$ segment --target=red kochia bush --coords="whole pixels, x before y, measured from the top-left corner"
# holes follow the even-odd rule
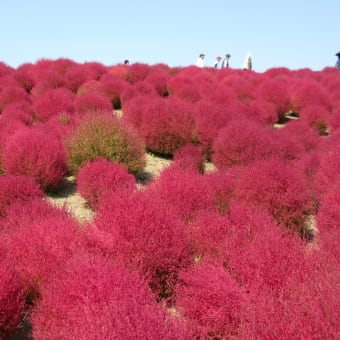
[[[191,169],[195,171],[202,172],[204,171],[204,168],[205,158],[199,145],[187,144],[180,148],[175,151],[173,157],[173,161],[177,164],[184,169]]]
[[[0,338],[2,338],[6,333],[14,330],[20,326],[20,319],[25,307],[25,291],[16,272],[15,273],[13,259],[8,256],[7,251],[1,244],[0,246],[0,320]]]
[[[190,270],[181,272],[178,281],[182,283],[177,286],[176,302],[178,310],[187,318],[189,323],[196,329],[195,336],[199,338],[225,339],[234,338],[242,338],[242,315],[244,307],[246,303],[246,295],[235,281],[231,278],[229,273],[222,265],[206,262],[201,262],[194,265]]]
[[[15,175],[25,175],[34,178],[43,190],[52,190],[58,186],[66,173],[66,158],[64,149],[62,144],[58,138],[38,128],[27,128],[21,129],[11,136],[5,146],[3,153],[3,161],[5,172]]]
[[[1,113],[2,120],[6,120],[7,121],[12,120],[16,120],[25,124],[26,125],[32,125],[33,121],[33,111],[31,107],[31,104],[25,101],[17,101],[14,103],[10,104],[5,107]]]
[[[20,176],[10,175],[5,174],[5,175],[0,176],[0,216],[5,216],[8,208],[12,204],[16,202],[26,202],[31,199],[43,197],[43,193],[37,184],[32,178],[24,176]]]
[[[258,159],[268,158],[274,151],[272,145],[273,144],[269,130],[267,130],[256,123],[244,119],[242,120],[233,120],[225,127],[219,131],[213,145],[213,153],[212,160],[215,165],[220,169],[238,165],[246,165]]]
[[[82,237],[78,223],[74,221],[71,217],[67,220],[61,214],[60,218],[55,216],[51,217],[47,216],[41,218],[37,221],[33,221],[24,225],[23,224],[14,232],[9,232],[7,236],[8,238],[8,247],[10,255],[15,259],[15,268],[18,272],[25,286],[33,293],[37,293],[55,273],[57,269],[64,265],[66,260],[79,250],[82,244]]]
[[[188,248],[182,225],[176,217],[168,211],[165,205],[154,197],[148,192],[138,192],[130,193],[126,191],[108,194],[102,201],[94,220],[94,225],[88,229],[89,242],[121,260],[130,268],[136,269],[147,280],[154,291],[162,296],[170,294],[179,270],[187,265],[189,258]]]
[[[188,143],[194,142],[196,138],[195,133],[194,119],[192,115],[192,105],[178,98],[174,97],[160,98],[154,97],[144,104],[138,126],[134,126],[138,129],[139,134],[144,138],[147,148],[152,151],[167,155],[172,155],[176,149]],[[131,106],[127,115],[123,114],[123,119],[129,121],[136,121],[135,115],[139,113],[141,108],[134,110]]]
[[[293,229],[301,231],[303,227],[304,215],[308,213],[311,208],[311,199],[306,181],[300,171],[284,161],[277,159],[270,159],[263,161],[258,161],[246,168],[238,182],[237,187],[237,192],[241,199],[245,199],[251,206],[267,209],[268,211],[280,225]]]
[[[56,115],[61,113],[70,114],[74,114],[75,108],[73,103],[74,97],[73,93],[69,90],[65,88],[54,89],[48,90],[40,96],[35,98],[33,105],[35,117],[38,121],[44,122]]]
[[[0,113],[7,105],[12,104],[18,101],[24,101],[29,103],[30,99],[28,94],[24,89],[19,86],[13,85],[8,85],[1,88],[0,86]]]
[[[136,184],[136,180],[134,176],[128,173],[127,169],[122,165],[116,162],[112,162],[104,159],[99,159],[92,162],[86,162],[77,175],[77,189],[82,196],[86,199],[91,208],[95,209],[105,193],[123,189],[125,190],[134,191]]]
[[[88,114],[94,112],[112,112],[113,108],[112,104],[109,98],[103,94],[91,92],[89,92],[89,93],[76,96],[74,101],[76,112],[77,113],[81,115],[83,115]]]
[[[319,105],[307,105],[301,109],[299,115],[301,119],[302,120],[306,121],[309,125],[321,134],[323,135],[328,133],[328,129],[330,114],[328,110],[323,106]]]
[[[42,292],[41,299],[33,310],[32,317],[33,335],[34,339],[103,339],[190,339],[188,332],[180,321],[164,311],[154,300],[153,296],[144,282],[134,273],[129,272],[124,267],[114,264],[105,257],[84,255],[75,258],[68,262],[63,270]]]
[[[215,210],[214,196],[209,188],[209,185],[203,175],[191,169],[184,170],[179,164],[173,164],[173,165],[165,169],[154,183],[153,185],[153,189],[156,195],[165,203],[168,208],[184,222],[187,223],[193,220],[198,212],[206,210]]]

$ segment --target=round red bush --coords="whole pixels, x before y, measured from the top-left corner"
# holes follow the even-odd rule
[[[66,159],[64,147],[61,142],[57,137],[50,134],[39,128],[23,128],[10,137],[5,146],[3,152],[3,165],[6,173],[16,175],[23,175],[34,178],[37,183],[45,190],[53,190],[60,184],[66,173]]]
[[[184,315],[196,330],[195,336],[199,338],[214,338],[218,339],[237,338],[242,338],[241,327],[243,309],[246,302],[246,295],[241,288],[230,276],[227,270],[221,265],[203,261],[193,266],[190,270],[181,272],[179,278],[179,284],[176,291],[176,305],[180,313]]]
[[[13,203],[19,202],[23,202],[23,203],[35,198],[43,198],[43,193],[37,184],[32,178],[24,176],[18,176],[5,174],[0,176],[0,216],[5,216],[8,209]]]
[[[73,93],[69,90],[65,88],[59,88],[45,91],[41,96],[35,98],[34,101],[33,106],[35,118],[36,120],[44,122],[54,116],[62,113],[69,114],[74,114],[75,108],[73,103],[74,97]]]
[[[257,123],[246,120],[232,120],[229,124],[218,132],[213,144],[213,149],[212,162],[220,169],[240,165],[247,165],[256,160],[270,157],[274,152],[272,145],[273,144],[271,135],[269,131],[262,127]]]
[[[34,309],[32,315],[32,326],[34,339],[135,339],[190,339],[189,334],[182,323],[163,310],[154,300],[153,296],[144,282],[134,273],[127,270],[123,267],[112,263],[112,261],[100,256],[90,256],[84,254],[73,259],[66,264],[64,269],[42,292],[42,297]]]
[[[0,246],[0,264],[1,262],[0,271],[0,338],[20,327],[21,317],[24,311],[25,305],[25,296],[26,298],[25,290],[17,274],[14,269],[14,260],[8,256],[7,251],[1,244]]]
[[[77,177],[77,189],[82,196],[84,197],[91,208],[96,209],[102,197],[108,192],[114,192],[118,190],[126,190],[133,191],[136,186],[136,180],[134,176],[128,173],[127,169],[121,164],[103,159],[99,159],[94,161],[85,163],[79,171]]]
[[[88,229],[89,242],[113,256],[120,259],[130,268],[137,270],[149,283],[155,293],[161,297],[170,297],[179,270],[187,265],[189,260],[189,251],[183,227],[177,217],[169,212],[166,206],[147,191],[140,191],[132,193],[124,191],[107,195],[102,201],[94,220],[93,226]]]

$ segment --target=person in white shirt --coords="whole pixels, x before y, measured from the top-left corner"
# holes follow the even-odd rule
[[[220,62],[222,58],[219,56],[217,56],[215,61],[213,65],[213,67],[218,68],[219,62]]]
[[[221,66],[221,68],[229,68],[229,60],[231,56],[228,52],[223,60]]]
[[[201,53],[198,58],[196,64],[197,67],[203,68],[204,66],[204,61],[205,55],[202,53]]]
[[[252,53],[248,52],[245,59],[243,69],[246,70],[251,70],[252,68],[252,61],[251,54]]]

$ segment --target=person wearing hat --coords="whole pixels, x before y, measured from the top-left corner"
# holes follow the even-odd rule
[[[336,68],[340,70],[340,52],[339,52],[335,54],[338,58],[336,63],[335,66]]]
[[[201,53],[198,58],[196,64],[197,67],[203,68],[204,66],[204,62],[205,54]]]
[[[220,62],[222,58],[219,56],[217,56],[215,61],[213,65],[213,67],[217,68],[219,64],[219,62]]]
[[[231,56],[228,52],[223,60],[221,66],[221,68],[229,68],[229,60]]]

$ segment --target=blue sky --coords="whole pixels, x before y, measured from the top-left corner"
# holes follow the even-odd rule
[[[206,66],[211,66],[217,55],[231,54],[230,67],[241,68],[248,51],[252,53],[254,71],[262,72],[270,68],[283,66],[292,69],[309,68],[313,70],[320,70],[328,66],[334,66],[336,60],[335,53],[340,51],[340,37],[337,24],[340,14],[340,0],[287,0],[283,1],[267,0],[232,0],[210,1],[174,0],[170,1],[140,0],[119,1],[99,0],[95,1],[83,0],[2,0],[0,6],[0,25],[1,47],[0,60],[13,67],[29,62],[35,62],[42,58],[51,59],[68,58],[78,62],[97,61],[107,65],[114,65],[120,63],[125,59],[129,59],[131,63],[138,62],[150,64],[163,63],[173,66],[185,66],[194,64],[199,53],[206,53]]]

